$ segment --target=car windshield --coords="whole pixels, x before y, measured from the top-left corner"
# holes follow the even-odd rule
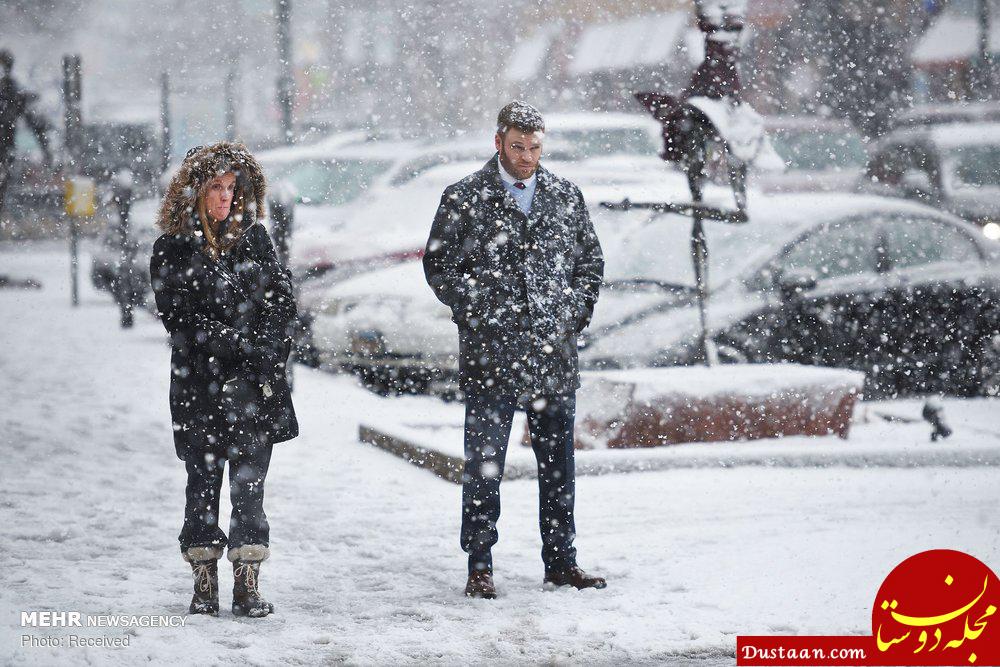
[[[848,129],[841,131],[806,129],[785,129],[770,131],[773,146],[791,171],[818,171],[836,169],[862,167],[866,164],[867,156],[864,144],[859,135]]]
[[[696,285],[690,250],[692,219],[676,215],[661,215],[654,218],[648,214],[611,212],[602,212],[595,215],[595,223],[605,256],[605,281],[614,286],[633,286],[638,289],[668,289],[673,286],[680,290],[687,290]],[[710,287],[717,287],[730,278],[742,272],[763,252],[778,250],[777,244],[785,236],[780,226],[756,224],[740,225],[706,222],[704,226],[709,255],[708,270]]]
[[[377,177],[387,171],[392,164],[388,161],[337,158],[328,160],[309,160],[276,166],[268,175],[271,182],[288,181],[295,187],[302,204],[342,205],[353,201],[369,188]]]
[[[949,152],[949,159],[945,161],[951,165],[952,182],[956,188],[979,188],[983,187],[994,188],[1000,187],[1000,145],[987,145],[969,145],[956,148]]]
[[[650,135],[641,128],[625,128],[568,129],[566,130],[556,129],[551,130],[552,137],[570,146],[576,157],[583,159],[600,156],[618,154],[657,155],[658,148]]]

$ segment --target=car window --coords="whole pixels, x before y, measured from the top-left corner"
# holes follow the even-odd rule
[[[775,149],[791,170],[822,170],[863,167],[867,159],[865,145],[858,134],[849,130],[837,131],[806,129],[790,129],[784,128],[771,132],[771,138]]]
[[[875,241],[877,237],[877,226],[869,220],[850,220],[830,223],[796,243],[787,251],[779,262],[779,266],[784,272],[802,270],[813,272],[818,280],[822,280],[842,276],[874,273],[876,269],[875,250]]]
[[[977,145],[975,146],[962,146],[952,151],[948,155],[950,167],[951,182],[956,189],[991,188],[1000,188],[1000,146],[994,145]]]
[[[287,180],[293,184],[302,202],[308,204],[342,205],[353,201],[369,188],[377,177],[387,171],[392,164],[386,161],[351,159],[334,159],[330,160],[307,160],[280,167],[275,175],[269,175],[272,181]]]
[[[918,217],[893,218],[882,223],[882,233],[888,258],[892,268],[905,268],[940,262],[979,262],[980,256],[975,243],[960,229],[933,219]]]
[[[605,254],[605,279],[608,283],[646,281],[667,285],[691,287],[696,284],[691,255],[692,218],[672,214],[652,216],[645,213],[624,216],[619,213],[597,210],[593,219]],[[708,248],[708,274],[712,286],[717,286],[746,268],[748,259],[768,243],[768,229],[760,225],[730,225],[711,222],[705,225],[705,235]]]
[[[431,154],[415,158],[401,165],[397,172],[392,178],[389,184],[396,188],[414,179],[422,173],[436,166],[449,162],[449,156],[442,154]]]
[[[657,155],[658,146],[651,135],[641,128],[596,128],[587,130],[552,130],[553,137],[572,146],[572,151],[581,159],[614,154]]]

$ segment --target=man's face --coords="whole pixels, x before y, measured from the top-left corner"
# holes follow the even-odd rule
[[[502,165],[507,172],[519,180],[524,180],[530,178],[537,168],[542,150],[542,141],[544,133],[540,131],[525,133],[515,128],[509,128],[505,134],[496,133],[495,144]]]

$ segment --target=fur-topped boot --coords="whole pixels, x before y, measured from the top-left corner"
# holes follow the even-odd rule
[[[192,547],[182,554],[184,560],[191,564],[194,582],[194,592],[189,609],[189,614],[205,614],[217,616],[219,611],[218,561],[222,556],[223,552],[221,548],[213,547]]]
[[[258,545],[246,545],[228,551],[228,559],[233,563],[234,573],[234,582],[232,611],[235,616],[245,616],[253,618],[264,617],[275,611],[273,605],[262,598],[258,590],[261,562],[269,557],[269,550],[266,546]]]

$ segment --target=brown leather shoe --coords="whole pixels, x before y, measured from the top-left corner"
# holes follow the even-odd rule
[[[491,573],[485,571],[477,570],[469,575],[464,594],[468,597],[488,599],[495,599],[497,596]]]
[[[601,589],[606,588],[607,584],[604,578],[588,574],[576,565],[565,569],[546,573],[544,583],[559,586],[571,585],[578,589],[590,588]]]

